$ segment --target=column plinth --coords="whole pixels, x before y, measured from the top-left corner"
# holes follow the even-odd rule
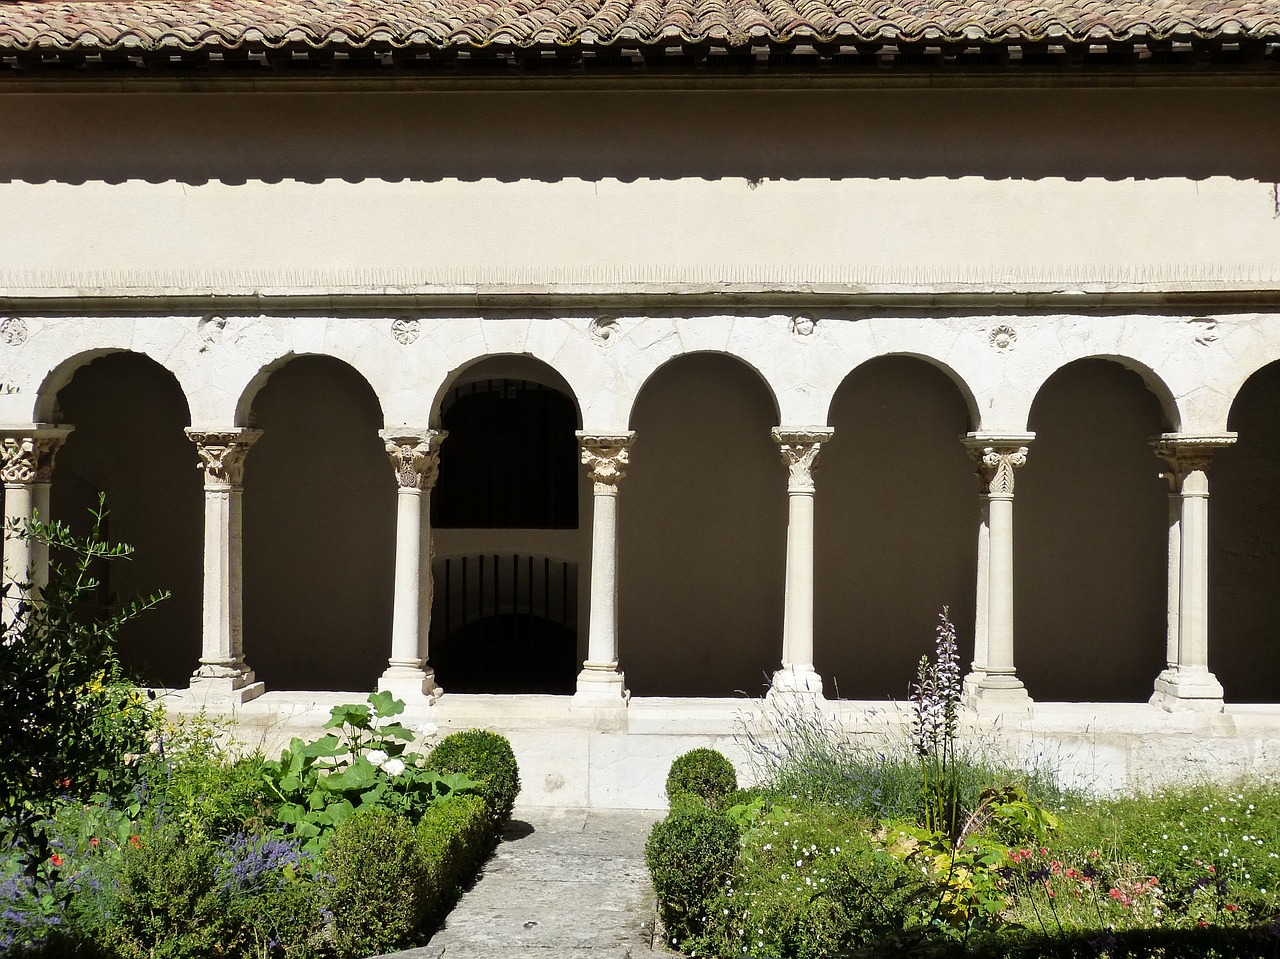
[[[433,703],[442,693],[429,662],[428,643],[433,586],[431,561],[434,554],[430,524],[430,494],[438,477],[440,447],[447,435],[444,431],[400,427],[380,431],[397,480],[397,520],[393,618],[389,665],[377,682],[379,691],[390,691],[405,701],[427,699]]]
[[[595,708],[612,708],[624,706],[629,698],[624,676],[619,667],[618,646],[617,579],[618,574],[617,501],[619,483],[625,474],[635,433],[599,434],[578,432],[582,460],[593,484],[592,556],[588,652],[577,681],[573,705]]]
[[[1166,667],[1156,679],[1151,703],[1169,711],[1221,712],[1224,707],[1224,689],[1209,668],[1209,531],[1208,471],[1213,452],[1236,442],[1235,433],[1193,435],[1169,433],[1152,442],[1157,454],[1167,463],[1163,474],[1170,487],[1169,593]]]
[[[37,516],[43,523],[49,521],[49,490],[57,451],[71,431],[71,427],[33,424],[28,427],[0,430],[0,475],[5,491],[3,546],[3,573],[4,595],[0,620],[6,630],[16,623],[23,604],[37,598],[48,577],[48,549],[46,544],[33,541],[21,534],[21,526]]]
[[[779,428],[772,430],[773,439],[778,443],[782,461],[788,471],[788,524],[783,634],[781,667],[772,677],[770,695],[781,694],[823,697],[823,682],[814,665],[814,509],[816,488],[813,474],[816,469],[821,446],[832,439],[833,430],[826,427]]]
[[[1033,434],[1001,435],[974,433],[963,438],[976,464],[981,486],[984,523],[979,530],[979,573],[975,643],[974,671],[966,680],[966,702],[980,714],[1001,714],[1012,717],[1030,716],[1033,703],[1014,667],[1014,627],[1013,498],[1015,469],[1025,464]]]
[[[195,699],[236,704],[250,701],[263,693],[264,687],[244,660],[242,609],[243,583],[242,493],[244,461],[252,444],[261,436],[261,431],[246,429],[201,430],[189,428],[185,431],[196,446],[205,478],[204,566],[201,664],[192,676],[188,694]]]

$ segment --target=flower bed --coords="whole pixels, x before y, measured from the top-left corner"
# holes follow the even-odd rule
[[[688,761],[678,758],[667,786],[672,810],[648,838],[647,857],[669,946],[695,956],[796,959],[917,956],[1031,957],[1259,957],[1280,955],[1280,796],[1274,784],[1194,785],[1150,795],[1109,799],[1063,794],[1047,775],[1002,767],[965,748],[958,731],[959,682],[953,636],[944,613],[934,661],[924,660],[916,680],[912,737],[895,748],[859,746],[819,711],[795,702],[784,711],[770,741],[749,737],[762,785],[726,796],[723,785],[703,793],[675,775]]]
[[[277,758],[233,752],[224,731],[201,718],[169,724],[160,708],[126,683],[114,655],[115,630],[161,598],[87,616],[96,588],[92,573],[97,564],[127,555],[127,549],[73,537],[63,526],[31,523],[24,534],[49,544],[54,559],[40,605],[18,600],[18,614],[0,642],[0,675],[6,676],[6,695],[0,701],[0,954],[7,957],[259,957],[362,957],[423,943],[497,843],[520,783],[509,742],[484,730],[453,734],[424,754],[413,743],[435,730],[411,730],[399,721],[405,705],[386,692],[332,710],[325,735],[310,743],[297,739]]]

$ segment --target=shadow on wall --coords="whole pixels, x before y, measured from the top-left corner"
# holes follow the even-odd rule
[[[1142,702],[1150,698],[1155,678],[1164,665],[1166,648],[1168,511],[1167,488],[1149,440],[1166,429],[1160,403],[1138,374],[1110,361],[1089,359],[1067,365],[1047,380],[1033,403],[1028,425],[1036,434],[1026,465],[1018,470],[1015,483],[1015,666],[1032,697],[1042,701]]]
[[[1239,433],[1238,445],[1215,454],[1210,469],[1210,667],[1223,685],[1227,702],[1280,702],[1280,554],[1280,364],[1270,364],[1248,380],[1233,404],[1228,426]]]
[[[246,457],[244,504],[244,643],[246,660],[269,690],[372,690],[389,661],[392,618],[396,495],[393,472],[377,432],[383,425],[382,411],[369,384],[344,362],[328,357],[302,355],[273,373],[253,402],[253,425],[264,433]]]
[[[42,94],[6,96],[0,106],[0,125],[25,132],[0,143],[0,181],[208,182],[362,180],[584,179],[944,177],[1105,179],[1226,176],[1274,183],[1280,175],[1272,133],[1280,117],[1280,100],[1267,90],[1154,89],[862,90],[835,91],[419,92],[369,94]],[[1193,138],[1168,136],[1172,118],[1198,134]]]
[[[126,667],[148,683],[185,687],[200,657],[203,560],[203,483],[196,450],[183,431],[190,422],[185,398],[174,376],[147,357],[131,353],[115,353],[96,359],[78,371],[57,396],[59,420],[76,427],[57,456],[51,491],[52,515],[83,534],[92,526],[88,510],[97,506],[99,493],[105,493],[109,513],[105,529],[110,541],[129,543],[137,551],[131,561],[111,564],[103,592],[103,599],[169,590],[172,597],[121,630],[120,653]]]
[[[833,401],[830,422],[835,431],[832,442],[822,450],[816,475],[815,592],[815,660],[829,697],[905,700],[920,656],[932,653],[938,612],[949,604],[966,670],[972,656],[979,498],[973,465],[959,438],[970,429],[965,401],[947,374],[919,359],[887,356],[861,365],[843,382]]]
[[[629,688],[638,696],[731,696],[739,691],[759,696],[781,660],[786,534],[786,472],[771,434],[779,413],[767,388],[757,374],[740,361],[722,354],[690,354],[673,360],[654,373],[639,394],[631,421],[637,436],[628,472],[620,487],[619,655]]]

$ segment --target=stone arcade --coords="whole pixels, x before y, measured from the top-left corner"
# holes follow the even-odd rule
[[[184,709],[232,709],[246,735],[279,738],[323,719],[329,704],[384,687],[442,725],[488,724],[513,736],[532,803],[653,806],[670,756],[700,742],[726,746],[752,695],[819,701],[854,725],[888,723],[945,604],[973,655],[964,692],[978,729],[1106,789],[1192,775],[1280,770],[1280,0],[1241,5],[1050,2],[1025,6],[755,5],[631,8],[604,0],[545,0],[523,7],[385,0],[333,4],[228,0],[213,14],[163,0],[0,0],[0,424],[6,520],[37,514],[76,522],[106,493],[111,535],[139,548],[107,590],[172,589],[174,598],[123,638],[126,660]],[[39,588],[49,558],[5,537],[4,576]]]

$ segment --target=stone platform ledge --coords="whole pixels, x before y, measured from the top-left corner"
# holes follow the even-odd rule
[[[411,727],[436,726],[432,742],[451,731],[481,726],[509,736],[521,768],[522,802],[533,806],[609,808],[660,808],[665,805],[664,783],[671,760],[689,749],[706,746],[721,750],[735,763],[745,783],[752,766],[739,735],[745,722],[762,732],[769,706],[746,698],[710,699],[636,698],[627,706],[625,727],[604,731],[572,706],[572,696],[511,696],[447,694],[435,705],[411,704],[400,718]],[[962,726],[965,740],[1020,762],[1047,766],[1069,785],[1105,794],[1206,778],[1228,780],[1247,775],[1280,777],[1280,705],[1228,707],[1224,714],[1169,713],[1146,704],[1038,703],[1032,721],[1009,723],[967,718]],[[270,692],[248,704],[205,712],[234,718],[233,736],[253,747],[276,753],[293,736],[318,737],[333,705],[363,701],[367,693]],[[825,701],[816,706],[824,722],[835,723],[871,747],[888,738],[906,739],[911,724],[908,704],[883,701]],[[199,707],[177,696],[164,697],[172,712],[200,712]]]

